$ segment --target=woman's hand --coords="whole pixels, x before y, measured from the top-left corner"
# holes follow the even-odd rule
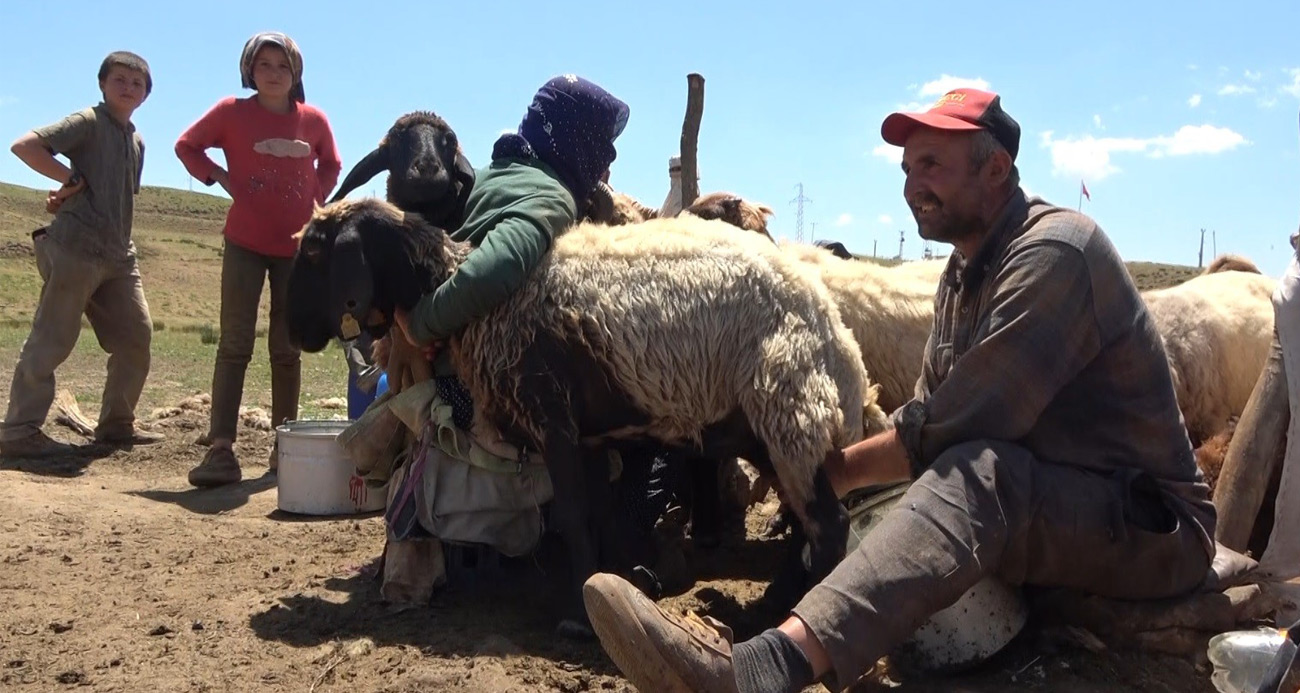
[[[388,366],[391,350],[391,341],[389,335],[373,341],[371,348],[371,361],[381,369],[386,371]]]
[[[437,353],[438,347],[437,343],[431,343],[423,345],[419,343],[412,337],[409,325],[409,316],[405,311],[400,308],[394,307],[394,319],[408,344],[421,350],[426,360],[432,362]]]

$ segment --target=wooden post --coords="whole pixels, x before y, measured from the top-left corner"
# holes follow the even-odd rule
[[[680,143],[682,208],[687,209],[699,195],[697,158],[698,138],[702,117],[704,102],[704,78],[695,72],[687,75],[688,85],[688,96],[687,105]]]
[[[1286,376],[1282,359],[1280,344],[1275,334],[1265,365],[1236,427],[1222,466],[1213,501],[1217,511],[1216,540],[1235,551],[1245,551],[1270,482],[1285,453],[1287,431],[1290,415]]]

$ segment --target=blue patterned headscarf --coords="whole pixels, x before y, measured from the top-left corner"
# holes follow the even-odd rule
[[[509,157],[537,158],[555,170],[580,207],[595,189],[602,176],[617,157],[614,142],[624,129],[629,115],[628,106],[594,83],[575,75],[562,75],[549,80],[536,94],[516,133],[504,134],[494,145],[493,159]]]

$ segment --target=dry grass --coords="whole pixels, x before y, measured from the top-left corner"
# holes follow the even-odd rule
[[[146,294],[155,326],[153,366],[141,406],[144,413],[153,407],[169,405],[196,391],[210,391],[219,313],[219,295],[222,248],[221,229],[229,201],[212,195],[145,186],[137,200],[133,234],[138,250]],[[30,231],[48,222],[43,191],[0,183],[0,397],[7,398],[13,364],[29,328],[41,285],[32,254]],[[60,387],[69,386],[89,413],[96,410],[104,375],[105,356],[90,329],[85,328],[73,355],[58,372]],[[317,415],[310,404],[321,398],[345,396],[347,372],[340,350],[330,348],[321,354],[304,354],[302,415]],[[270,407],[270,385],[265,336],[269,309],[269,290],[264,288],[260,310],[259,335],[245,385],[245,405]]]

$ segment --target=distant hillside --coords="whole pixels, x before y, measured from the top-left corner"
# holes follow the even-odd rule
[[[145,186],[137,200],[133,234],[140,252],[147,297],[156,320],[172,326],[196,326],[217,323],[221,248],[220,231],[230,200],[203,193],[163,187]],[[31,262],[30,230],[48,222],[49,216],[44,209],[45,191],[0,182],[0,320],[28,322],[41,284]],[[1145,289],[1174,285],[1199,273],[1194,267],[1146,262],[1131,262],[1127,264],[1139,287]],[[898,260],[859,257],[866,260],[893,266]]]

